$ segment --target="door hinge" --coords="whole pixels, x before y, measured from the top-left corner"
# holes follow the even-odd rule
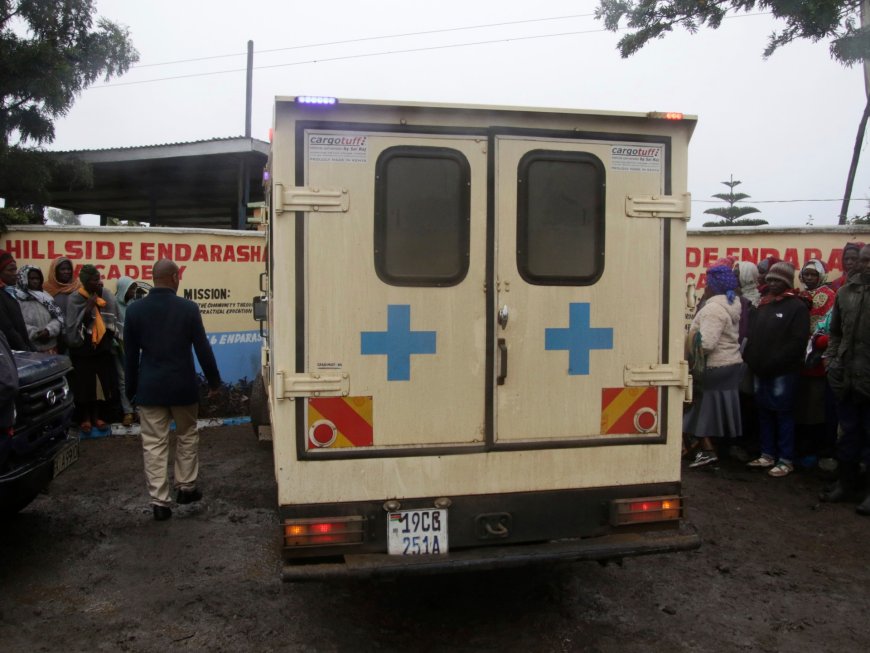
[[[686,401],[691,401],[692,387],[691,378],[687,361],[682,360],[675,365],[652,364],[635,366],[631,365],[624,365],[624,386],[675,386],[684,389],[686,396]]]
[[[333,396],[347,396],[349,392],[349,377],[348,373],[330,374],[289,373],[284,371],[275,371],[275,396],[278,400],[287,398]]]
[[[285,188],[283,184],[275,183],[275,200],[273,210],[276,215],[286,212],[302,211],[307,212],[347,212],[349,208],[349,192],[347,188],[299,187]]]
[[[626,196],[625,208],[627,216],[642,218],[669,218],[680,219],[688,221],[691,216],[691,193],[685,193],[679,196],[637,195]]]

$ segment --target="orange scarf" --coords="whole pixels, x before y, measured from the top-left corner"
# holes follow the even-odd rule
[[[95,346],[100,343],[106,332],[106,328],[99,309],[106,306],[106,301],[100,297],[97,296],[95,310],[95,317],[92,330],[92,342]],[[83,287],[79,287],[78,293],[87,299],[89,296],[88,292]]]

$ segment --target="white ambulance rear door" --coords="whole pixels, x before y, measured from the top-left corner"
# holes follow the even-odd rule
[[[347,123],[304,128],[299,144],[304,167],[304,185],[310,189],[338,189],[347,195],[347,211],[306,214],[304,241],[304,325],[301,332],[305,373],[348,374],[350,390],[348,397],[308,398],[297,422],[304,437],[301,456],[389,456],[404,452],[433,453],[454,447],[483,446],[485,437],[486,349],[486,134],[410,133],[394,126],[359,126]]]
[[[662,318],[667,312],[665,289],[670,256],[665,247],[667,226],[662,220],[631,218],[626,215],[626,197],[633,194],[660,195],[666,191],[666,142],[617,136],[568,138],[507,134],[495,136],[496,317],[494,321],[495,399],[494,440],[496,446],[562,446],[660,435],[662,388],[625,388],[623,375],[625,364],[658,364],[667,341]]]

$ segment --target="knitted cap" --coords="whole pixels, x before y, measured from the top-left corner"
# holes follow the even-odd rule
[[[757,264],[759,274],[763,275],[767,273],[772,266],[781,261],[782,260],[778,258],[773,256],[769,256]]]
[[[767,272],[766,279],[768,282],[772,279],[778,279],[784,282],[790,288],[794,287],[794,280],[795,268],[789,263],[781,261],[771,266],[770,270]]]

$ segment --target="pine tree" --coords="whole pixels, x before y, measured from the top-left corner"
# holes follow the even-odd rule
[[[743,182],[735,181],[732,174],[729,181],[720,182],[729,187],[729,192],[714,194],[713,197],[729,203],[727,207],[716,207],[705,210],[705,214],[717,215],[723,219],[718,222],[710,222],[704,223],[704,227],[721,226],[744,226],[768,224],[766,220],[760,219],[742,219],[745,215],[761,212],[757,208],[750,206],[736,206],[737,203],[749,198],[749,195],[741,192],[735,192],[735,188]]]

